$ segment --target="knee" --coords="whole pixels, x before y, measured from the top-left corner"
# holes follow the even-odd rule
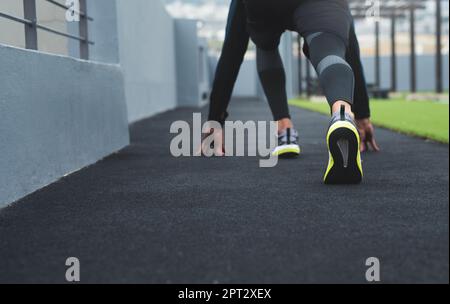
[[[321,32],[317,32],[306,36],[306,40],[308,47],[312,63],[316,66],[324,59],[330,56],[334,58],[341,58],[345,62],[344,58],[346,54],[346,42],[340,37],[336,35],[331,33]]]

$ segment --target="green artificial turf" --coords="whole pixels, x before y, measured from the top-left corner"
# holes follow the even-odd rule
[[[424,101],[409,101],[398,99],[392,99],[388,100],[371,100],[372,121],[375,125],[397,131],[406,134],[434,140],[440,142],[449,144],[449,105],[447,104]],[[329,115],[330,110],[327,103],[305,101],[305,100],[296,99],[290,101],[290,104],[295,106]]]

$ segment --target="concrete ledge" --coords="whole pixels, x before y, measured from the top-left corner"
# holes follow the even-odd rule
[[[26,195],[51,183],[68,174],[97,161],[129,144],[128,123],[122,72],[118,66],[87,62],[66,57],[39,53],[0,45],[0,132],[0,207],[17,200]]]

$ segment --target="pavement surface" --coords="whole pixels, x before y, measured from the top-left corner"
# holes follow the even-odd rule
[[[324,186],[321,182],[327,161],[325,134],[328,117],[293,108],[293,115],[301,135],[303,155],[297,160],[283,160],[274,168],[260,169],[256,157],[222,158],[173,158],[169,152],[171,122],[178,120],[192,121],[192,109],[179,109],[145,120],[131,126],[132,144],[124,150],[49,186],[0,211],[0,283],[65,283],[66,258],[76,256],[81,262],[81,283],[365,283],[366,258],[377,257],[381,263],[381,280],[385,283],[449,283],[449,147],[383,130],[378,130],[378,138],[384,152],[364,154],[365,180],[361,186]],[[266,120],[270,119],[268,107],[262,103],[240,100],[233,103],[232,120]]]

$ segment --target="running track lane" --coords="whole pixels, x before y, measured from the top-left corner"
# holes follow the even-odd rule
[[[324,136],[328,117],[294,108],[293,115],[299,127],[304,154],[299,160],[282,160],[276,168],[260,169],[256,158],[230,158],[220,159],[186,158],[176,159],[169,155],[169,125],[176,120],[192,120],[192,110],[184,109],[164,113],[131,126],[132,145],[119,153],[53,184],[0,211],[0,283],[65,283],[65,258],[75,256],[81,260],[81,281],[85,283],[365,283],[365,259],[374,256],[381,260],[382,281],[386,283],[431,282],[448,283],[449,279],[449,162],[448,146],[409,137],[378,129],[378,139],[384,151],[380,154],[365,154],[364,159],[366,178],[362,186],[323,186],[321,180],[327,159]],[[232,118],[261,120],[270,119],[268,107],[261,102],[233,101]]]

